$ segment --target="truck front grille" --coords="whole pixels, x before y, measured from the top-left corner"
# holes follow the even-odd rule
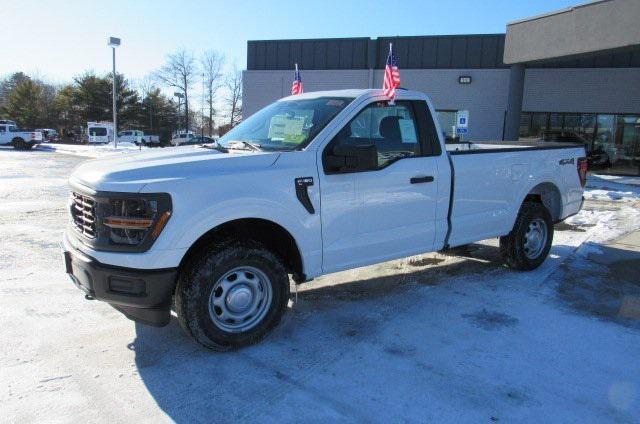
[[[86,237],[92,239],[96,237],[96,201],[91,197],[74,192],[70,193],[72,198],[71,214],[76,230]]]

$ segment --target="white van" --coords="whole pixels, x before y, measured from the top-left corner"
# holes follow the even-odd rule
[[[87,124],[88,144],[105,144],[113,141],[114,137],[114,130],[113,123],[109,122],[88,122]]]

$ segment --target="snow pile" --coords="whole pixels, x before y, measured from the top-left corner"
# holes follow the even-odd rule
[[[629,185],[640,186],[640,176],[628,176],[606,175],[592,174],[589,178],[589,180],[599,181],[605,183],[612,183],[616,184]]]
[[[595,176],[589,176],[584,193],[585,199],[606,202],[605,204],[600,203],[586,204],[578,214],[568,218],[565,223],[581,227],[588,227],[589,241],[602,242],[613,239],[627,233],[638,229],[638,224],[640,220],[640,209],[638,205],[640,198],[640,187],[621,183]]]
[[[640,194],[632,191],[603,190],[599,189],[586,189],[584,195],[586,199],[595,200],[612,201],[635,201],[640,199]]]
[[[640,178],[611,176],[597,175],[589,175],[584,193],[586,199],[610,201],[635,201],[640,200],[640,185],[636,186],[634,180],[640,182]]]
[[[42,144],[38,146],[38,150],[44,150],[59,153],[86,157],[95,158],[100,158],[110,156],[117,154],[125,154],[147,149],[149,147],[143,146],[138,146],[133,143],[127,142],[119,142],[117,148],[115,148],[113,143],[97,145],[59,144]]]

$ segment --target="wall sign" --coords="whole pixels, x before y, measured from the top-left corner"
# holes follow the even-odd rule
[[[471,84],[472,80],[472,77],[470,76],[459,76],[458,82],[460,83],[458,84]]]

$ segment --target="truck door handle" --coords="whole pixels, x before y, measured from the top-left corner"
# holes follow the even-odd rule
[[[413,177],[410,179],[410,183],[412,184],[427,183],[435,181],[433,176],[422,176],[420,177]]]

